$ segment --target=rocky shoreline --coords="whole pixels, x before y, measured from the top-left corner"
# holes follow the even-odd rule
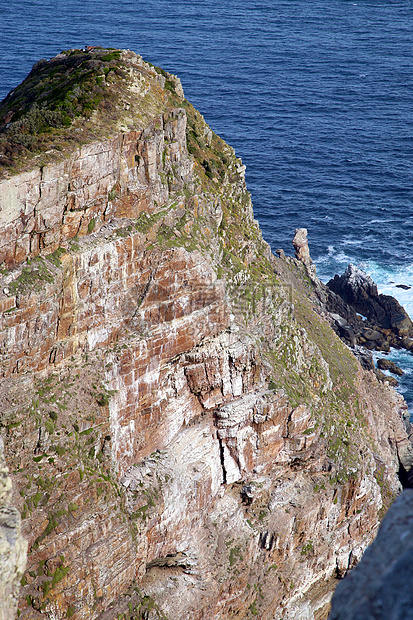
[[[293,243],[297,260],[304,264],[308,275],[312,281],[321,304],[322,311],[327,317],[337,335],[351,348],[365,370],[373,370],[379,380],[386,381],[395,388],[398,384],[397,379],[382,372],[386,370],[399,377],[404,374],[403,370],[393,362],[385,358],[379,358],[375,367],[372,351],[388,354],[392,348],[413,351],[413,324],[407,312],[394,297],[378,293],[377,285],[365,272],[350,263],[342,275],[336,275],[326,284],[322,283],[316,275],[316,269],[309,252],[306,228],[296,229]]]

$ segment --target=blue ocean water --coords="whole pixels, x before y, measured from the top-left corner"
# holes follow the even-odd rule
[[[413,291],[397,288],[397,284],[413,285],[413,0],[257,0],[247,3],[237,0],[168,1],[164,0],[10,0],[2,6],[0,18],[0,99],[19,83],[39,58],[50,58],[63,49],[95,44],[133,49],[147,60],[180,76],[187,97],[204,115],[211,127],[234,147],[247,166],[247,181],[264,235],[274,250],[281,246],[289,253],[294,229],[303,225],[308,229],[311,253],[323,281],[342,271],[351,260],[373,276],[381,291],[395,295],[413,316]],[[405,355],[402,364],[408,371],[400,388],[413,406],[413,356]]]

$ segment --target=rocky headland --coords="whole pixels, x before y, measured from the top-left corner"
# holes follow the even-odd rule
[[[407,408],[402,397],[363,366],[333,330],[335,313],[352,328],[354,339],[369,341],[351,322],[354,313],[342,298],[317,280],[303,232],[294,240],[298,258],[274,257],[261,234],[244,181],[244,165],[186,100],[178,78],[150,65],[132,51],[95,49],[71,50],[36,64],[27,79],[0,104],[2,167],[0,189],[0,355],[0,427],[14,491],[11,502],[22,516],[21,531],[28,544],[27,565],[21,583],[18,616],[23,620],[168,618],[211,619],[249,618],[326,619],[336,581],[357,563],[375,536],[382,516],[401,490],[399,474],[411,469],[412,449],[404,424]],[[398,338],[410,338],[410,328],[397,323]],[[394,329],[373,323],[371,329]],[[16,561],[16,575],[25,568]]]

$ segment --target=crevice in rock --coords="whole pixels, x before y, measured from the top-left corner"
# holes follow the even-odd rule
[[[157,273],[159,266],[159,260],[157,260],[154,266],[149,275],[148,280],[145,285],[141,293],[138,298],[136,303],[136,307],[130,319],[135,319],[137,315],[139,310],[148,294],[148,293]]]
[[[220,458],[223,475],[223,484],[227,484],[227,474],[225,466],[224,453],[224,448],[222,439],[218,438],[219,444]]]
[[[135,310],[132,316],[132,318],[136,318],[135,317],[144,300],[147,295],[154,278],[155,272],[156,274],[156,268],[154,271],[150,273],[148,280],[140,296],[137,301],[137,305]]]
[[[413,469],[409,469],[411,470],[407,471],[399,459],[399,464],[398,477],[403,488],[403,489],[412,488],[413,488]]]
[[[40,426],[38,430],[38,439],[35,447],[34,454],[39,454],[42,450],[43,436],[42,427]]]
[[[184,570],[189,568],[189,564],[185,552],[179,552],[175,554],[168,554],[164,557],[156,558],[146,564],[146,571],[148,571],[152,568],[156,567],[161,568],[180,568]]]
[[[261,548],[266,550],[269,551],[273,548],[276,538],[275,534],[268,531],[265,531],[260,533],[258,543]]]

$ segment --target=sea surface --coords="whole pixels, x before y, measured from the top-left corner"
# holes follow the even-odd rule
[[[305,226],[309,232],[310,250],[322,281],[342,272],[350,261],[364,269],[377,282],[380,291],[396,296],[413,317],[413,289],[403,290],[397,284],[413,286],[413,0],[250,0],[191,0],[10,0],[2,3],[0,15],[0,100],[27,75],[35,60],[52,57],[64,49],[98,45],[133,49],[148,61],[180,76],[187,97],[203,114],[210,126],[233,146],[247,167],[246,179],[264,236],[274,250],[281,247],[290,254],[294,228]],[[413,355],[394,351],[393,357],[406,371],[400,387],[413,410]]]

